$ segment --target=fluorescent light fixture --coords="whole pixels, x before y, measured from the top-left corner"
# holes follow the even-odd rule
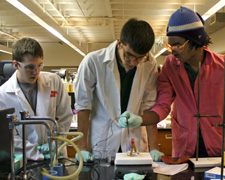
[[[15,7],[28,16],[36,22],[47,30],[55,36],[71,47],[73,49],[79,53],[83,56],[85,56],[85,53],[84,53],[80,50],[74,45],[65,38],[64,38],[62,34],[61,34],[56,30],[50,26],[41,19],[26,7],[22,4],[16,0],[5,0]]]
[[[204,21],[208,19],[208,18],[214,14],[219,10],[225,6],[225,0],[221,0],[212,7],[203,15],[202,14],[202,18],[204,19]],[[168,49],[164,48],[160,50],[154,57],[156,58]]]
[[[2,50],[0,48],[0,52],[7,53],[7,54],[11,54],[13,53],[8,51]]]
[[[156,58],[167,50],[168,49],[164,48],[160,50],[154,57]]]
[[[202,17],[205,21],[206,20],[211,16],[214,14],[223,7],[225,6],[225,0],[220,0],[220,1],[207,11]]]
[[[12,54],[12,49],[6,46],[0,45],[0,52],[7,53],[8,54]]]

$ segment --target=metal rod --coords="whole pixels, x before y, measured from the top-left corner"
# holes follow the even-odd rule
[[[59,132],[59,127],[57,121],[48,117],[33,117],[27,116],[23,118],[26,120],[47,120],[53,122],[54,126],[54,135],[57,136],[58,136]],[[56,158],[58,158],[58,150],[57,152],[58,146],[58,141],[55,141],[55,150],[54,150]],[[48,140],[50,151],[51,153],[52,151],[52,142],[50,137],[50,140]],[[53,159],[51,159],[53,157],[50,157],[50,163],[51,162],[53,162]]]
[[[222,137],[222,143],[221,158],[222,156],[221,161],[221,180],[223,180],[223,176],[224,162],[224,141],[225,127],[225,67],[224,69],[224,95],[223,110],[223,123],[222,128],[223,126]],[[224,68],[225,66],[225,55],[224,57]]]
[[[130,137],[129,134],[129,128],[128,117],[126,123],[127,125],[128,137]]]
[[[11,158],[11,180],[15,180],[15,174],[14,159],[14,153],[15,155],[14,150],[14,131],[15,125],[14,127],[14,122],[16,119],[16,115],[12,114],[7,114],[6,118],[7,118],[9,122],[10,138]]]
[[[198,97],[197,112],[197,136],[196,151],[196,161],[198,161],[199,153],[199,136],[200,126],[199,122],[200,118],[200,73],[201,65],[201,61],[199,61],[198,68]]]
[[[28,124],[41,124],[45,125],[48,131],[47,130],[47,135],[51,137],[52,139],[53,135],[52,137],[52,132],[49,124],[44,121],[38,120],[18,120],[13,124],[18,125],[23,124],[21,125]],[[24,178],[28,177],[26,171],[26,165],[24,164],[23,166],[25,167],[24,169],[24,173],[23,178]],[[50,162],[52,168],[53,166],[53,160],[52,153],[50,153],[50,157],[51,161]],[[26,154],[23,154],[23,156],[26,156]],[[24,158],[23,159],[23,160],[27,158],[26,157]],[[50,149],[51,151],[51,146]]]
[[[27,172],[26,168],[27,170],[26,166],[27,161],[26,150],[26,125],[24,124],[22,125],[22,129],[23,143],[23,172],[24,170],[23,175],[23,179],[27,179],[27,173],[26,170]]]

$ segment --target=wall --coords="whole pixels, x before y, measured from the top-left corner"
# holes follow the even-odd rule
[[[12,55],[10,54],[0,52],[0,60],[12,60]]]
[[[63,43],[62,44],[58,43],[40,43],[44,51],[44,62],[45,66],[78,66],[82,60],[83,58],[83,56],[78,53],[70,47],[67,45]]]
[[[225,27],[212,34],[210,34],[211,39],[213,43],[214,44],[212,44],[209,46],[210,50],[216,53],[225,53]]]

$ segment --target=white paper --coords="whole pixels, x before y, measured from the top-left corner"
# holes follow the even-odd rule
[[[178,164],[174,164],[170,165],[163,162],[154,162],[152,166],[153,168],[154,173],[162,174],[167,175],[174,175],[178,173],[187,169],[188,167],[188,163]]]

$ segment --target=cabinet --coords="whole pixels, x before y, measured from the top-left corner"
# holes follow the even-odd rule
[[[172,133],[171,129],[158,129],[158,136],[159,150],[162,152],[167,156],[172,156]]]
[[[75,149],[70,145],[68,145],[67,148],[67,153],[69,158],[74,158],[76,153]],[[77,136],[67,136],[68,139],[72,139],[73,138]],[[77,141],[73,142],[77,145]]]

